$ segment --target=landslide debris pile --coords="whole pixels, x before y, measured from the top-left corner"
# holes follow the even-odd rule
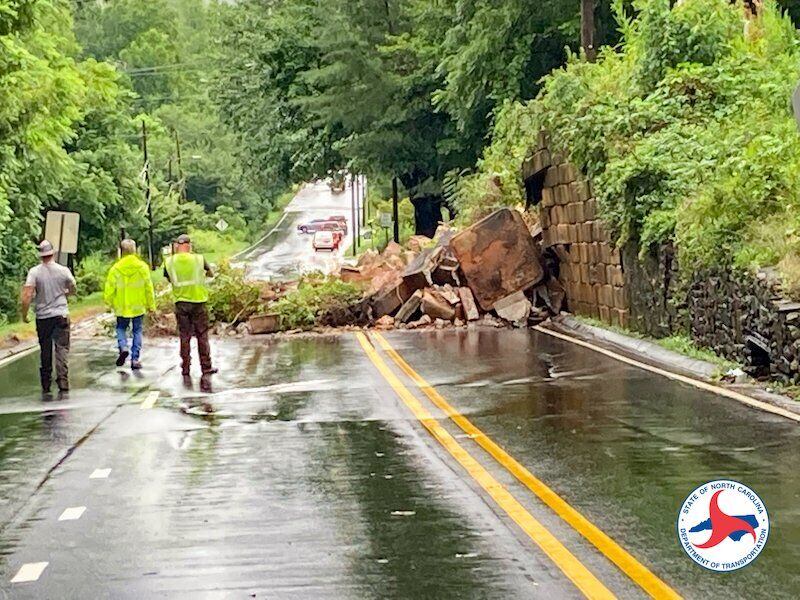
[[[342,268],[340,275],[342,280],[366,286],[365,297],[355,304],[325,313],[320,321],[328,326],[371,325],[384,329],[412,329],[429,326],[440,328],[459,326],[478,321],[500,327],[510,324],[520,326],[537,323],[560,312],[565,293],[556,277],[550,275],[542,257],[539,229],[532,234],[519,211],[505,208],[497,211],[459,233],[442,226],[433,240],[415,235],[404,248],[391,242],[382,253],[366,252],[356,266]]]
[[[309,331],[323,332],[336,328],[365,327],[412,329],[424,327],[462,327],[476,322],[497,327],[535,324],[559,313],[565,296],[557,277],[549,273],[541,252],[541,228],[536,228],[532,234],[519,211],[502,208],[459,233],[442,225],[433,239],[414,235],[404,247],[392,242],[380,253],[371,249],[362,255],[355,266],[344,266],[338,275],[309,274],[294,282],[264,282],[247,280],[246,271],[222,264],[210,286],[209,311],[214,334],[222,336]],[[166,285],[159,297],[157,313],[148,320],[149,335],[172,335],[177,332],[172,303]]]

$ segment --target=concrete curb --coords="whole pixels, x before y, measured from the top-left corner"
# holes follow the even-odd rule
[[[585,341],[593,342],[645,363],[706,381],[712,381],[716,375],[720,373],[720,367],[711,363],[697,359],[693,359],[662,347],[652,342],[627,336],[613,331],[585,324],[570,316],[563,315],[541,325],[567,335],[573,335]]]
[[[653,343],[582,323],[567,315],[562,315],[537,326],[593,345],[606,351],[614,352],[628,359],[698,381],[698,385],[711,386],[719,389],[721,395],[737,394],[748,397],[756,403],[762,403],[778,409],[777,414],[783,411],[793,414],[784,416],[798,420],[794,415],[800,415],[800,403],[786,396],[770,392],[755,384],[725,384],[715,381],[714,377],[720,370],[718,366],[698,359],[692,359],[661,347]],[[762,407],[761,411],[774,412],[767,407]],[[755,409],[760,407],[752,405]]]

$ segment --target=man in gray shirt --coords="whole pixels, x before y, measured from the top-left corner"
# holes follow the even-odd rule
[[[63,392],[69,391],[68,366],[68,356],[70,345],[70,327],[67,296],[76,292],[75,280],[69,269],[55,262],[53,245],[45,239],[39,246],[41,264],[29,270],[22,292],[22,318],[27,323],[30,304],[35,298],[36,328],[41,352],[40,379],[43,392],[50,392],[53,366],[53,351],[55,347],[56,371],[56,379],[59,390]]]

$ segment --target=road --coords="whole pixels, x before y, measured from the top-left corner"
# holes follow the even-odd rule
[[[187,388],[178,374],[175,341],[150,342],[145,350],[146,367],[139,378],[112,367],[112,341],[76,340],[73,358],[74,389],[69,398],[43,403],[35,391],[36,356],[28,356],[0,370],[0,598],[518,598],[643,597],[657,595],[792,598],[800,594],[793,551],[800,534],[797,426],[791,422],[634,367],[534,330],[473,330],[353,334],[290,338],[279,341],[217,339],[213,351],[221,373],[204,393],[196,380]],[[723,477],[741,480],[757,490],[769,508],[773,532],[762,556],[750,567],[720,577],[690,562],[678,544],[674,523],[682,500],[700,482]],[[583,536],[570,511],[578,511],[612,541],[600,545]],[[612,561],[616,551],[629,556],[634,567],[620,568]],[[30,582],[10,583],[21,571],[39,576]],[[518,478],[522,467],[540,484]],[[542,484],[558,494],[544,501]]]
[[[260,279],[278,279],[295,277],[298,272],[321,271],[327,273],[337,271],[341,264],[344,252],[352,245],[351,194],[349,186],[344,193],[333,194],[326,183],[305,184],[285,209],[284,218],[253,247],[240,254],[238,260],[247,267],[249,276]],[[300,224],[318,218],[325,218],[340,214],[347,218],[348,226],[348,234],[336,252],[321,251],[316,253],[312,246],[312,235],[301,234],[296,227]]]
[[[141,374],[113,367],[113,341],[77,336],[72,357],[73,389],[68,397],[42,400],[37,390],[37,355],[0,364],[0,598],[588,598],[698,597],[703,596],[793,598],[800,595],[794,564],[796,540],[800,539],[800,477],[795,463],[800,445],[797,424],[537,331],[478,328],[467,330],[345,334],[279,339],[217,339],[212,347],[220,375],[187,383],[179,376],[176,340],[148,340]],[[689,492],[703,482],[722,477],[742,481],[757,490],[769,508],[772,534],[764,552],[751,567],[722,576],[699,568],[682,551],[674,528],[679,507]],[[268,278],[288,276],[300,269],[336,269],[342,253],[319,256],[295,227],[301,221],[343,212],[350,195],[332,196],[325,185],[300,190],[279,226],[241,258],[256,276]]]

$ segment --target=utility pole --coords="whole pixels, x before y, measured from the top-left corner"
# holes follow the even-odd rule
[[[369,209],[367,200],[366,187],[366,178],[364,175],[360,175],[361,182],[361,186],[362,208],[363,214],[362,219],[365,226],[369,217]]]
[[[360,175],[357,174],[353,177],[355,178],[356,198],[356,205],[358,213],[359,221],[360,225],[364,226],[363,211],[363,206],[361,194],[361,186]]]
[[[581,0],[580,21],[581,19],[581,45],[588,60],[593,63],[596,58],[595,37],[595,0]]]
[[[144,166],[145,190],[145,197],[148,220],[148,250],[149,264],[152,271],[155,267],[154,262],[153,239],[153,219],[150,183],[150,171],[147,147],[147,136],[146,123],[142,119],[142,143]]]
[[[173,135],[175,142],[176,150],[176,154],[178,174],[180,189],[179,202],[184,201],[186,198],[185,184],[184,177],[182,169],[182,163],[181,154],[180,143],[178,135],[177,130],[173,129]]]
[[[353,174],[353,185],[355,196],[356,220],[356,231],[359,248],[361,243],[360,236],[361,238],[361,229],[362,225],[361,220],[361,211],[359,201],[359,191],[358,176]]]
[[[357,252],[358,239],[357,230],[357,226],[358,224],[356,212],[355,183],[351,174],[351,228],[353,236],[352,255],[355,256]]]
[[[396,175],[392,180],[392,198],[393,202],[392,207],[393,224],[394,230],[394,240],[397,244],[400,242],[399,237],[399,210],[398,205],[399,201],[398,192],[398,181]]]

